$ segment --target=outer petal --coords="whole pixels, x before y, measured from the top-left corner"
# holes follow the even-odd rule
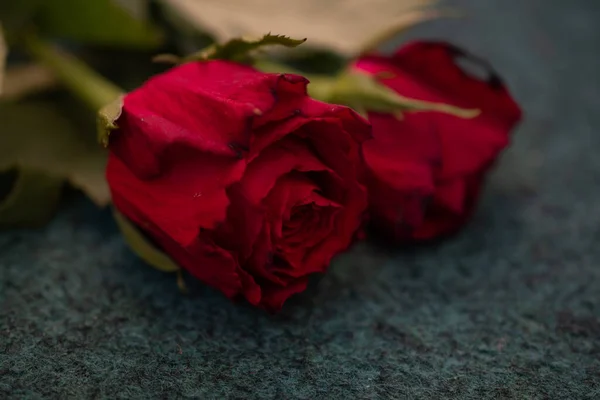
[[[211,229],[224,220],[229,200],[224,187],[240,180],[246,166],[244,160],[240,160],[210,155],[199,156],[194,154],[189,154],[189,149],[182,148],[180,152],[180,160],[161,174],[159,178],[145,181],[140,179],[118,158],[111,153],[107,167],[107,176],[113,196],[119,196],[126,199],[145,219],[156,225],[180,245],[187,246],[195,239],[201,228]]]
[[[242,284],[237,263],[230,253],[218,246],[205,234],[199,235],[188,245],[182,246],[167,233],[141,213],[139,209],[125,198],[116,193],[113,196],[114,204],[120,211],[137,225],[143,228],[158,245],[180,265],[202,281],[220,290],[229,298],[233,298],[241,292]]]
[[[287,299],[293,295],[302,292],[307,289],[309,278],[306,276],[301,278],[295,279],[287,286],[283,286],[264,285],[262,304],[265,309],[275,312],[280,310]]]
[[[131,168],[150,176],[160,171],[160,165],[174,163],[171,147],[186,147],[205,152],[239,157],[249,146],[251,130],[261,125],[289,117],[306,96],[307,79],[293,75],[277,74],[265,74],[246,66],[222,61],[212,61],[185,64],[153,78],[125,97],[122,118],[117,122],[129,139],[121,139],[118,145],[112,139],[120,136],[118,131],[111,136],[111,151],[129,161]],[[156,165],[137,166],[137,159],[131,159],[131,151],[149,154],[156,158]]]

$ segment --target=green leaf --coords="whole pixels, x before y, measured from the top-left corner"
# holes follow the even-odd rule
[[[122,113],[123,101],[123,96],[122,96],[100,109],[97,115],[97,126],[98,142],[104,147],[108,147],[110,134],[113,130],[118,129],[116,122]]]
[[[273,35],[269,33],[257,38],[235,38],[221,44],[217,43],[211,45],[205,49],[182,58],[169,54],[164,54],[157,56],[154,60],[158,62],[177,63],[182,63],[194,61],[202,61],[218,59],[240,62],[250,62],[250,53],[268,46],[278,45],[291,48],[299,46],[307,40],[305,39],[295,39],[282,35]]]
[[[162,42],[162,34],[147,22],[136,18],[128,11],[111,0],[53,0],[41,2],[35,10],[35,24],[41,36],[82,41],[101,45],[146,48],[154,48]],[[13,4],[20,1],[12,1]]]
[[[83,191],[99,206],[104,206],[110,202],[110,194],[104,175],[107,153],[91,140],[86,140],[56,108],[52,103],[38,102],[0,104],[0,173],[17,170],[17,179],[2,190],[8,193],[0,202],[0,225],[29,225],[45,222],[55,209],[63,182],[67,182]]]
[[[160,250],[157,249],[128,219],[116,210],[114,210],[113,213],[118,226],[127,244],[135,254],[147,263],[159,270],[166,272],[175,272],[180,270],[177,264],[166,254]]]

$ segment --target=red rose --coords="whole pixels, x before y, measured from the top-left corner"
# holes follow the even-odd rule
[[[404,96],[426,101],[449,104],[463,108],[477,108],[482,113],[471,120],[437,112],[422,112],[404,113],[401,118],[389,114],[369,113],[368,117],[372,125],[374,139],[364,143],[363,152],[370,174],[368,183],[371,217],[375,226],[397,239],[430,239],[456,231],[473,212],[486,174],[499,154],[509,144],[509,133],[521,117],[521,111],[500,79],[485,63],[448,44],[436,42],[416,42],[403,47],[391,56],[372,55],[359,59],[353,68],[378,76],[379,81]],[[460,57],[469,58],[490,70],[487,81],[465,73],[456,62]]]
[[[371,136],[369,123],[348,108],[319,102],[308,97],[306,90],[307,80],[297,75],[261,73],[250,67],[224,61],[210,61],[184,64],[154,78],[125,97],[122,113],[110,138],[107,177],[117,209],[137,225],[182,267],[201,280],[233,298],[242,294],[250,303],[276,311],[289,296],[305,289],[309,274],[324,272],[333,256],[348,247],[361,222],[367,203],[366,190],[358,183],[357,176],[361,165],[360,142]]]

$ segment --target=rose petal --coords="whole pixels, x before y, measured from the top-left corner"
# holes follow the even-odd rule
[[[309,122],[313,127],[318,124],[330,128],[321,129],[321,131],[334,131],[330,134],[339,140],[353,141],[355,145],[363,142],[371,137],[371,128],[369,123],[349,108],[342,106],[328,104],[305,97],[286,119],[276,124],[266,124],[256,131],[252,141],[250,156],[250,160],[254,159],[265,148],[292,132],[297,131]],[[312,140],[319,139],[318,134],[308,135]],[[316,147],[317,151],[322,151],[321,147]],[[340,135],[342,131],[346,135]],[[329,124],[334,124],[332,128]]]
[[[179,161],[166,170],[156,179],[145,181],[141,180],[118,158],[111,153],[107,167],[107,175],[112,195],[124,198],[146,219],[159,227],[174,240],[184,246],[190,244],[196,237],[201,227],[210,229],[225,220],[227,207],[229,203],[225,190],[226,186],[240,179],[244,171],[245,161],[205,154],[202,158],[189,153],[189,149],[181,149]]]
[[[344,132],[352,138],[355,142],[359,144],[372,137],[371,126],[369,122],[349,107],[321,102],[316,100],[309,101],[311,102],[306,102],[302,110],[304,115],[313,121],[328,120],[337,120],[343,128]]]
[[[286,276],[298,277],[307,274],[317,272],[323,272],[328,267],[328,263],[317,260],[313,254],[315,250],[319,248],[321,243],[329,240],[332,235],[337,234],[334,229],[335,220],[341,210],[335,207],[314,207],[315,209],[306,217],[302,220],[291,221],[287,223],[278,251],[285,259],[289,263],[289,267],[273,269],[280,274],[284,271]]]
[[[265,285],[263,289],[262,305],[268,310],[272,312],[276,312],[280,310],[287,299],[293,295],[305,291],[309,282],[308,277],[302,277],[294,280],[285,286]]]
[[[369,199],[372,221],[379,229],[390,235],[401,237],[407,235],[414,229],[418,228],[423,222],[427,207],[427,202],[433,195],[434,191],[400,191],[390,185],[382,184],[376,182],[370,185],[369,194]]]
[[[466,183],[462,180],[452,180],[454,181],[443,182],[438,184],[433,203],[447,209],[449,212],[459,214],[464,212],[466,189]]]
[[[213,233],[215,241],[235,254],[240,264],[244,265],[247,260],[250,256],[255,242],[256,241],[264,223],[264,211],[260,208],[247,201],[241,192],[239,184],[233,184],[227,191],[230,201],[227,211],[227,217],[225,222],[219,226]]]
[[[265,287],[264,283],[267,282],[272,285],[275,285],[283,287],[290,283],[290,279],[285,279],[274,274],[272,270],[275,256],[275,252],[272,235],[271,234],[271,226],[268,224],[264,224],[260,233],[254,245],[253,251],[249,259],[245,264],[245,268],[257,278],[262,278],[261,283],[261,287]]]
[[[229,298],[233,298],[239,294],[242,289],[239,273],[239,266],[231,254],[218,246],[205,234],[198,235],[191,243],[184,247],[177,242],[166,232],[144,215],[136,205],[130,203],[128,198],[115,194],[113,198],[114,205],[128,218],[150,235],[153,240],[178,264],[187,270],[200,280],[220,290]]]
[[[441,184],[442,190],[440,194],[436,193],[436,199],[432,204],[423,223],[415,230],[410,233],[414,239],[427,240],[441,236],[451,234],[467,222],[475,210],[475,205],[481,193],[485,172],[466,177],[463,179],[464,187],[464,191],[463,202],[461,206],[461,212],[457,213],[455,209],[449,208],[442,198],[447,186],[452,186],[452,182]]]
[[[305,172],[310,171],[327,171],[333,174],[332,170],[321,162],[309,148],[301,139],[289,136],[283,139],[261,152],[260,156],[253,160],[247,167],[246,172],[241,182],[241,189],[245,196],[251,204],[259,205],[262,201],[273,188],[279,177],[293,170]]]
[[[158,125],[149,136],[143,139],[137,137],[136,141],[148,141],[153,144],[151,153],[158,154],[175,142],[205,151],[233,155],[240,149],[247,149],[249,145],[250,129],[273,120],[282,119],[296,109],[306,96],[306,86],[308,82],[305,78],[288,74],[265,74],[247,66],[226,61],[216,60],[214,61],[186,63],[148,80],[144,85],[128,94],[124,100],[123,117],[134,123],[141,125],[140,134],[146,133],[145,126],[151,124]],[[119,119],[118,126],[124,123]]]
[[[442,151],[439,135],[431,124],[423,126],[421,121],[410,118],[400,121],[392,115],[374,113],[370,113],[369,117],[375,134],[375,139],[367,141],[363,144],[363,154],[366,162],[373,174],[383,183],[404,191],[419,190],[426,192],[434,192],[434,172],[442,163]]]
[[[335,213],[333,220],[333,226],[329,230],[330,234],[318,241],[318,243],[311,247],[304,248],[302,254],[297,254],[298,257],[291,256],[290,263],[293,268],[279,267],[281,268],[274,267],[272,271],[276,271],[278,276],[292,277],[297,278],[311,273],[322,272],[330,265],[331,258],[347,248],[352,242],[354,238],[354,234],[362,224],[363,220],[363,212],[367,206],[366,197],[366,193],[363,187],[357,184],[349,186],[347,196],[348,201],[339,211]]]

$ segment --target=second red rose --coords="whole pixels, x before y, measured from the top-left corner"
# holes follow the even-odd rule
[[[470,56],[457,47],[442,42],[416,42],[403,47],[391,56],[369,55],[358,60],[353,68],[364,73],[376,75],[381,82],[403,96],[431,102],[444,103],[463,108],[480,109],[480,115],[470,120],[434,111],[406,112],[401,118],[388,114],[370,112],[368,118],[372,125],[374,138],[364,143],[363,152],[369,173],[368,184],[371,219],[374,226],[389,237],[399,240],[420,240],[431,239],[454,232],[461,227],[473,212],[486,174],[500,153],[509,144],[509,134],[521,118],[521,111],[500,78],[485,63]],[[478,78],[464,71],[458,64],[461,58],[473,61],[487,69],[488,77]]]

